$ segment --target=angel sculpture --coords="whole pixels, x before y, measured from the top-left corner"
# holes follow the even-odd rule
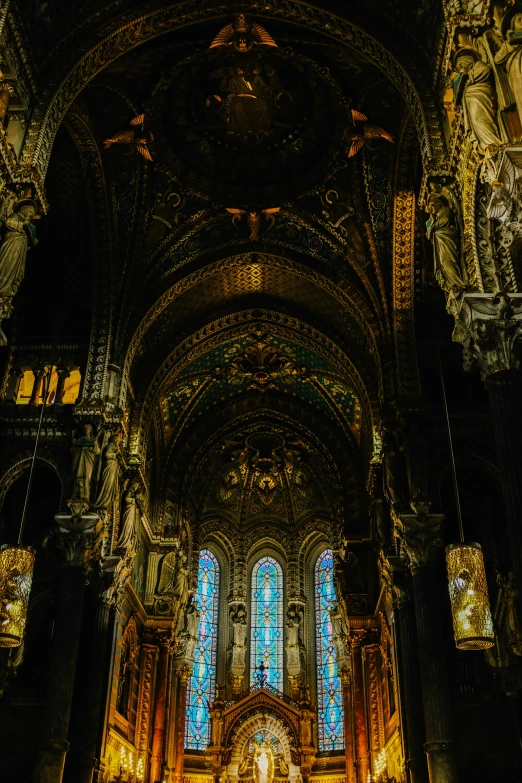
[[[233,216],[232,221],[235,226],[239,221],[245,217],[250,234],[249,241],[258,241],[263,217],[267,217],[269,221],[269,227],[272,227],[274,220],[273,216],[280,211],[281,207],[269,208],[260,210],[254,207],[246,209],[226,208],[229,213]]]
[[[239,52],[247,52],[251,50],[254,45],[263,45],[277,47],[277,44],[267,31],[259,24],[250,22],[244,14],[240,13],[236,17],[233,22],[228,24],[216,35],[209,48],[213,48],[231,45]]]
[[[350,142],[350,148],[348,154],[349,158],[357,154],[370,139],[382,138],[394,144],[394,138],[384,130],[378,126],[365,124],[368,118],[360,112],[352,110],[353,127],[347,133],[347,137]]]
[[[168,552],[165,556],[162,563],[159,584],[157,590],[158,594],[166,594],[172,591],[177,570],[176,568],[178,557],[178,552],[174,550],[175,551]]]
[[[152,133],[144,131],[144,126],[145,114],[139,114],[130,123],[130,128],[116,133],[111,137],[104,141],[104,148],[108,149],[114,144],[120,144],[133,145],[138,152],[148,161],[153,161],[148,145],[155,141]]]

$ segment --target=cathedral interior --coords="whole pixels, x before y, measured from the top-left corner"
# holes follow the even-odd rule
[[[248,0],[0,0],[0,779],[6,783],[493,783],[522,780],[522,269],[522,3],[515,0]]]

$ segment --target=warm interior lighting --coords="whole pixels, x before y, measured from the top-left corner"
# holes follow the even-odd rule
[[[27,617],[27,613],[35,560],[33,552],[29,549],[20,546],[14,547],[6,546],[0,550],[0,647],[18,647],[22,643]]]
[[[493,646],[494,640],[493,622],[490,609],[483,555],[480,545],[476,543],[462,543],[451,545],[446,548],[446,557],[454,633],[457,648],[463,650],[481,650]]]

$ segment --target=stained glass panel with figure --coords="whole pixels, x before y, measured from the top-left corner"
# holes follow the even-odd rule
[[[250,652],[251,684],[255,684],[259,672],[258,668],[262,662],[265,667],[266,682],[279,690],[283,690],[283,577],[281,567],[277,561],[266,555],[255,564],[252,573],[251,592],[251,643]]]
[[[336,599],[334,583],[334,566],[332,550],[327,549],[318,558],[315,568],[316,649],[317,663],[318,728],[319,751],[331,751],[344,749],[344,738],[342,694],[336,659],[336,653],[329,610]]]
[[[208,550],[202,550],[199,557],[198,585],[195,597],[200,611],[198,642],[196,647],[193,673],[188,682],[185,734],[185,746],[189,749],[206,749],[210,741],[210,719],[209,708],[215,696],[217,648],[219,586],[219,565],[214,555]]]

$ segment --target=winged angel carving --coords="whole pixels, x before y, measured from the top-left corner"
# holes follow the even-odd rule
[[[107,149],[115,144],[122,145],[132,145],[147,161],[154,161],[148,146],[155,140],[152,133],[144,130],[145,114],[140,114],[133,118],[128,129],[116,133],[111,137],[104,141],[104,148]]]
[[[274,222],[274,215],[278,213],[281,208],[277,207],[262,209],[258,209],[255,207],[250,207],[246,209],[226,208],[228,213],[232,215],[232,222],[235,225],[244,218],[246,218],[246,222],[250,233],[249,238],[250,241],[257,241],[259,238],[259,233],[262,226],[262,219],[267,218],[270,229]]]
[[[232,46],[239,52],[247,52],[257,45],[278,46],[270,34],[260,25],[254,22],[250,22],[244,14],[239,14],[233,21],[225,26],[215,37],[210,46],[211,49],[223,46]]]

